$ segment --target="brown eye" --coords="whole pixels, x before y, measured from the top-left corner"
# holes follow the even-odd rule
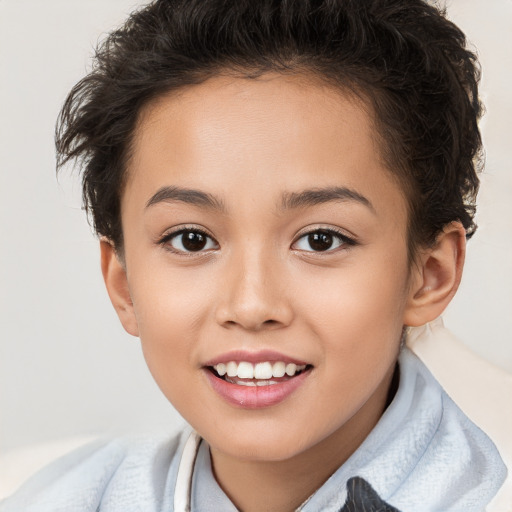
[[[176,252],[197,252],[217,248],[217,245],[212,238],[201,231],[197,230],[188,229],[186,230],[181,230],[166,237],[165,242],[171,246]]]
[[[185,249],[189,251],[197,251],[201,250],[205,247],[207,242],[207,238],[200,233],[196,232],[189,231],[182,234],[182,244]]]
[[[315,251],[325,251],[331,248],[333,244],[333,237],[330,233],[326,232],[317,232],[308,235],[308,242],[310,247]]]
[[[325,229],[318,229],[302,235],[294,244],[292,248],[307,252],[325,252],[332,251],[336,249],[355,245],[356,242],[350,238],[333,230]]]

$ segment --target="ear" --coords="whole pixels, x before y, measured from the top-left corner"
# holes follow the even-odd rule
[[[465,256],[466,238],[465,230],[460,222],[451,222],[437,238],[435,244],[421,253],[415,266],[411,271],[411,288],[409,298],[404,316],[404,326],[419,326],[434,320],[442,313],[456,293],[461,280]]]
[[[120,260],[118,255],[114,247],[110,241],[104,239],[100,241],[101,261],[101,268],[105,284],[111,301],[125,330],[130,334],[139,337],[139,332],[136,317],[128,285],[126,270],[124,265]]]

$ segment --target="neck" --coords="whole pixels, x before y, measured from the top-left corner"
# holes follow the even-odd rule
[[[276,461],[240,460],[210,447],[214,476],[221,487],[238,509],[243,512],[255,512],[263,510],[267,512],[291,512],[295,510],[326,482],[329,477],[349,458],[365,439],[378,421],[387,405],[392,375],[390,374],[387,386],[382,386],[382,392],[372,396],[364,406],[344,425],[329,436],[305,451],[295,455],[288,459]]]

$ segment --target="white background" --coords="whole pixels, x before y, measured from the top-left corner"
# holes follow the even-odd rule
[[[119,24],[138,2],[131,0],[0,0],[0,429],[0,451],[67,436],[131,430],[157,426],[174,429],[181,420],[161,394],[145,366],[137,339],[128,336],[122,329],[105,292],[100,274],[98,245],[81,210],[79,179],[66,171],[56,183],[53,137],[56,116],[68,90],[86,73],[95,43],[110,29]],[[479,231],[470,243],[462,287],[445,315],[445,322],[473,351],[512,372],[512,178],[510,121],[512,117],[512,0],[451,0],[448,5],[449,16],[463,29],[478,50],[483,68],[482,96],[488,111],[481,125],[488,158],[479,203]]]

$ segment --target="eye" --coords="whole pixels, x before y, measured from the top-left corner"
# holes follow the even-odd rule
[[[293,245],[291,248],[309,252],[322,252],[333,251],[343,246],[351,246],[355,245],[355,241],[344,235],[332,229],[319,229],[302,235]]]
[[[160,242],[163,245],[168,247],[175,252],[189,253],[205,251],[218,248],[217,242],[203,231],[196,229],[180,229],[180,230],[166,235]]]

